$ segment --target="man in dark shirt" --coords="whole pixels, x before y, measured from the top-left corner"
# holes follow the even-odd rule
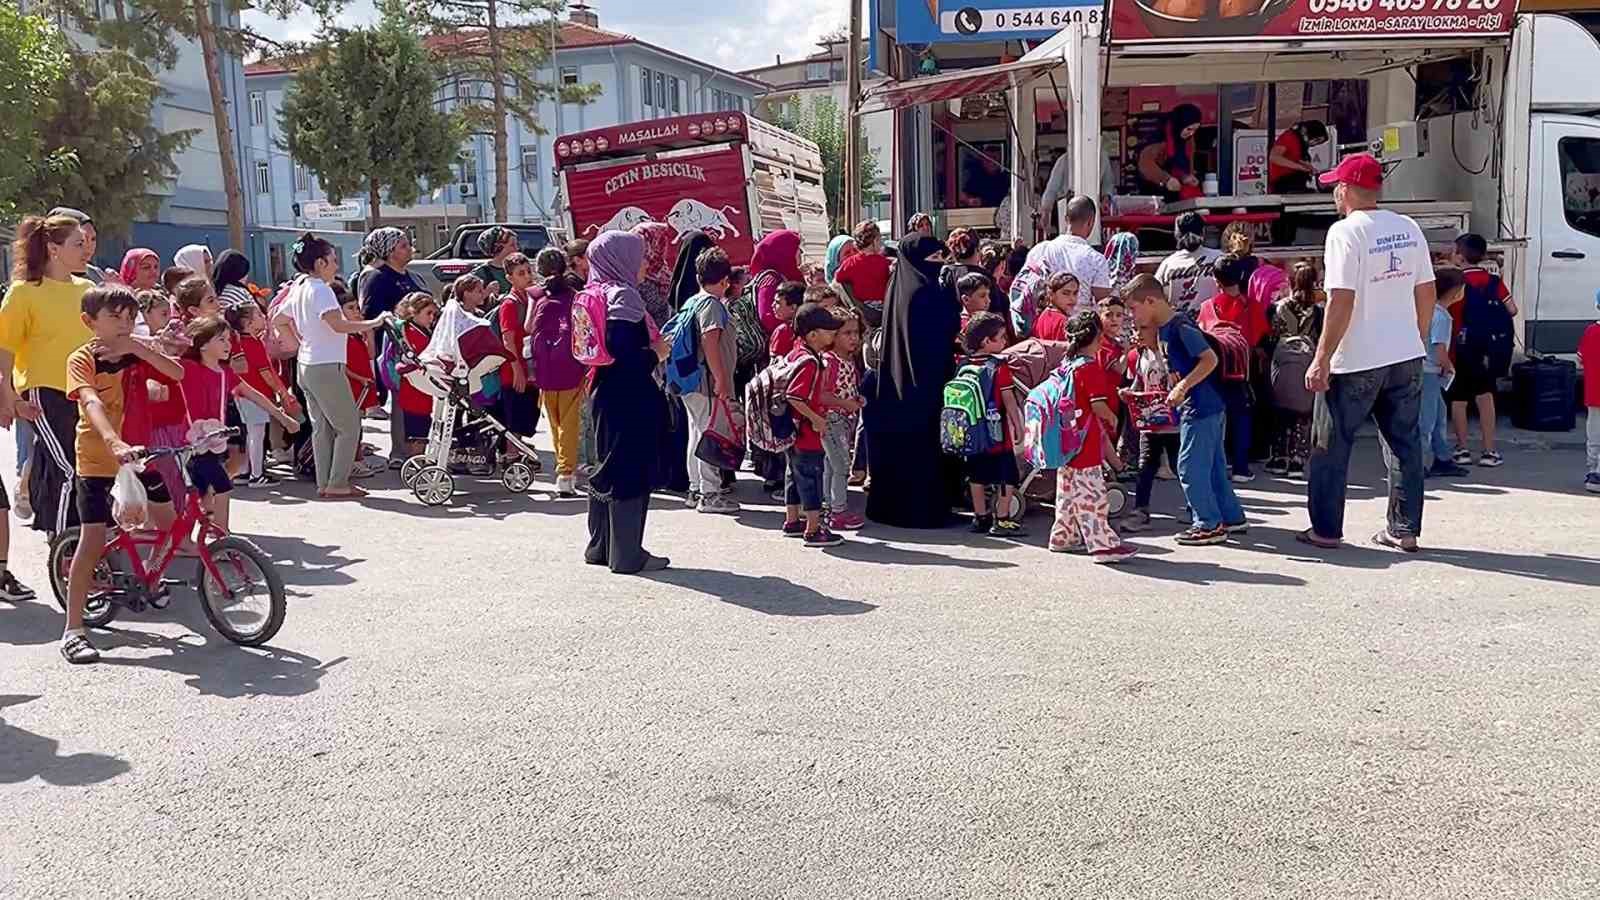
[[[369,233],[363,244],[363,253],[372,257],[373,267],[362,272],[357,279],[357,297],[368,320],[393,311],[405,296],[425,289],[406,269],[415,254],[406,231],[393,227],[382,227]],[[381,411],[390,399],[379,372],[386,335],[382,328],[374,332],[374,375]],[[396,406],[390,413],[392,448],[404,447],[403,417]],[[401,453],[394,449],[391,453],[390,468],[397,468],[403,461]]]

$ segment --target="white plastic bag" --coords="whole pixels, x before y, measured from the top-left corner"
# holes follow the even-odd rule
[[[119,470],[112,487],[113,515],[117,522],[125,527],[137,527],[145,524],[147,517],[148,495],[133,465],[122,465]]]

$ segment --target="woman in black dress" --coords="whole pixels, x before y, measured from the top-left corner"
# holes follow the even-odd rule
[[[658,338],[653,344],[646,326],[644,303],[637,289],[645,252],[644,241],[636,235],[614,231],[601,234],[588,246],[589,285],[603,285],[607,295],[606,348],[615,360],[594,370],[592,395],[598,465],[589,482],[588,543],[585,553],[586,563],[609,566],[612,572],[627,574],[665,569],[669,560],[646,553],[642,541],[651,492],[663,485],[666,459],[660,435],[666,426],[666,398],[652,375],[669,348]]]
[[[883,524],[908,528],[937,528],[949,525],[957,481],[952,483],[951,466],[940,450],[939,425],[943,388],[954,373],[953,343],[960,328],[960,306],[953,292],[940,287],[940,274],[945,246],[931,236],[915,235],[901,243],[885,304],[882,356],[878,368],[861,392],[868,400],[864,411],[871,483],[866,510],[867,517]]]

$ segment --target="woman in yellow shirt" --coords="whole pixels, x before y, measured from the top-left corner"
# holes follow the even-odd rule
[[[75,464],[74,438],[77,422],[77,405],[66,398],[67,358],[93,337],[81,317],[81,299],[92,283],[71,273],[84,270],[88,253],[78,220],[58,214],[48,218],[29,216],[19,226],[14,251],[13,281],[0,310],[0,426],[9,427],[18,415],[34,422],[36,434],[29,487],[34,511],[33,528],[54,534],[70,526],[74,513],[71,493]]]

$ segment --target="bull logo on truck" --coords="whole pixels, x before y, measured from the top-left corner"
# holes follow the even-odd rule
[[[595,234],[610,231],[629,231],[635,226],[643,223],[656,221],[647,212],[636,206],[626,206],[619,209],[604,225],[592,225],[585,229],[585,234]]]
[[[724,206],[719,210],[693,199],[682,199],[675,204],[664,219],[677,233],[675,241],[681,241],[684,237],[699,232],[704,232],[718,240],[725,240],[730,230],[734,236],[742,236],[727,214],[738,212],[734,206]]]

